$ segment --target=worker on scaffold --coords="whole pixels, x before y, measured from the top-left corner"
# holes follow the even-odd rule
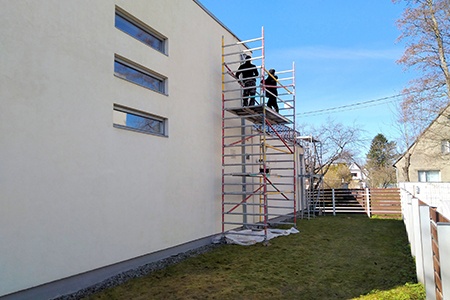
[[[265,87],[266,92],[265,94],[268,99],[267,105],[268,107],[274,109],[279,114],[279,110],[277,102],[278,91],[277,90],[277,82],[278,76],[275,75],[275,71],[274,69],[270,69],[267,78],[265,79],[265,83],[266,89]]]
[[[238,70],[235,75],[239,81],[240,74],[242,74],[242,80],[244,88],[243,97],[243,106],[248,106],[248,98],[250,98],[250,106],[255,105],[256,85],[256,78],[251,77],[257,77],[259,74],[256,66],[251,63],[251,56],[245,54],[245,62],[239,66]]]

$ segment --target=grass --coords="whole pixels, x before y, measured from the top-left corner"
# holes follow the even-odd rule
[[[278,238],[271,240],[269,247],[259,244],[252,246],[225,245],[208,253],[203,254],[144,277],[132,280],[120,286],[93,295],[88,299],[271,299],[348,299],[357,298],[361,295],[376,296],[377,291],[388,291],[416,281],[414,261],[411,256],[404,226],[402,220],[390,220],[370,219],[364,216],[337,215],[298,221],[297,226],[300,233]],[[425,299],[423,298],[360,298],[364,299]]]
[[[420,283],[414,284],[407,283],[404,285],[388,291],[383,291],[375,290],[366,295],[354,299],[363,300],[419,300],[426,299],[425,287]]]

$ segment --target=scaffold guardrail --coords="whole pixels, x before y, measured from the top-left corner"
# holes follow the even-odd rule
[[[264,231],[266,241],[268,226],[276,224],[289,224],[296,227],[298,181],[297,168],[296,149],[299,145],[295,138],[295,63],[290,70],[276,72],[278,79],[266,70],[265,63],[264,29],[262,29],[262,36],[258,38],[226,44],[222,41],[222,230],[223,234],[233,229],[254,229],[259,231],[254,234],[260,236],[260,229]],[[256,82],[254,86],[246,86],[245,81],[236,77],[236,72],[257,68],[258,74],[244,79],[252,79]],[[271,94],[280,106],[278,111],[267,106],[267,97]],[[276,87],[266,85],[265,81],[270,75],[277,82]],[[252,96],[256,105],[243,106],[245,97],[250,102]],[[238,67],[246,61],[254,64],[255,68]],[[276,95],[267,90],[267,87],[276,88],[281,92]],[[244,95],[244,91],[256,89],[255,95]]]

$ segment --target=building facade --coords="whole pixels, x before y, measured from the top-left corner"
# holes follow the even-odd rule
[[[135,267],[207,244],[222,231],[221,191],[222,187],[222,102],[222,36],[226,45],[240,40],[196,0],[148,1],[105,0],[93,1],[25,0],[21,1],[6,0],[0,11],[0,96],[2,107],[0,111],[0,167],[0,299],[46,299],[73,292]],[[281,158],[270,166],[275,169],[284,163]],[[300,199],[297,208],[305,206]]]
[[[450,182],[450,106],[448,106],[440,112],[436,118],[422,133],[416,140],[394,164],[394,166],[397,170],[397,178],[398,182]]]
[[[367,177],[365,173],[364,172],[364,168],[360,166],[357,163],[353,162],[352,163],[349,168],[350,171],[352,176],[351,182],[349,186],[351,188],[366,188],[367,186],[366,181]]]
[[[206,240],[221,231],[220,193],[221,189],[221,40],[223,35],[227,43],[238,41],[236,37],[195,1],[183,0],[165,1],[125,0],[77,1],[37,0],[3,1],[0,13],[0,97],[1,101],[0,200],[0,297],[29,289],[57,283],[61,280],[113,266],[118,270],[127,269],[120,264],[193,241]],[[64,286],[55,293],[76,291],[81,286],[68,287]],[[93,281],[108,276],[107,272]]]

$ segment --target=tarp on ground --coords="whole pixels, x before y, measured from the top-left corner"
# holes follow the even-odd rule
[[[255,243],[263,242],[265,238],[264,234],[264,230],[254,230],[248,229],[246,230],[240,230],[238,231],[232,230],[225,234],[225,238],[228,244],[236,244],[245,246],[252,245],[257,244]],[[299,231],[293,227],[287,230],[279,229],[267,229],[267,240],[273,239],[273,238],[281,236],[286,236],[292,234],[299,233]]]

